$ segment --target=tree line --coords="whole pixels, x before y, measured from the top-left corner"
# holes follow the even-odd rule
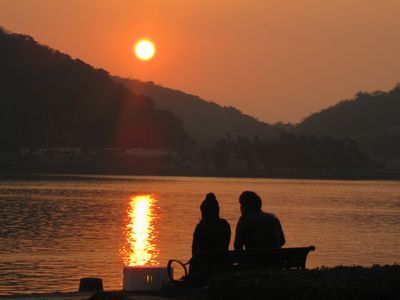
[[[350,139],[335,139],[327,137],[320,138],[313,136],[286,134],[282,134],[278,139],[271,141],[264,141],[256,137],[251,139],[240,136],[233,138],[230,136],[217,140],[205,153],[212,161],[217,169],[227,169],[231,167],[234,159],[239,160],[245,163],[246,168],[262,167],[266,169],[279,168],[308,169],[329,169],[336,168],[340,169],[363,168],[368,166],[369,161],[365,154],[361,151],[356,142]]]

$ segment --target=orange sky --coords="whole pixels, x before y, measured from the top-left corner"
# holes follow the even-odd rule
[[[310,113],[334,104],[342,99],[350,98],[360,90],[373,91],[378,89],[387,90],[400,81],[400,0],[254,0],[241,1],[223,0],[139,0],[0,0],[0,25],[11,31],[29,34],[40,42],[79,58],[94,66],[103,68],[116,75],[154,81],[165,86],[182,90],[223,105],[233,106],[266,122],[286,121],[297,122]],[[140,62],[134,59],[131,49],[135,40],[140,37],[152,38],[157,45],[158,51],[156,58],[149,62]]]

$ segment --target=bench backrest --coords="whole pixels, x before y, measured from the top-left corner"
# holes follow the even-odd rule
[[[305,269],[308,252],[316,250],[313,245],[308,247],[284,248],[276,248],[241,251],[221,251],[199,252],[194,255],[187,263],[183,263],[178,260],[169,260],[167,266],[169,279],[174,280],[173,273],[173,263],[182,266],[185,274],[184,279],[191,281],[203,281],[215,274],[233,270],[252,269],[282,269],[286,270],[295,269]],[[189,271],[186,269],[189,265]]]
[[[314,246],[309,247],[285,248],[280,248],[240,251],[223,251],[199,252],[194,255],[190,261],[189,277],[193,276],[207,278],[214,274],[237,269],[283,269],[287,270],[294,269],[305,269],[308,252],[315,250]]]

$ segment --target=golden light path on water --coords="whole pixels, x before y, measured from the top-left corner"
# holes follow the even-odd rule
[[[158,231],[157,231],[155,226],[156,216],[155,207],[156,200],[154,196],[150,195],[132,195],[129,199],[129,204],[127,214],[127,222],[125,232],[126,240],[126,244],[123,251],[123,257],[125,265],[130,266],[157,266],[158,264],[157,260],[159,252],[156,243]]]

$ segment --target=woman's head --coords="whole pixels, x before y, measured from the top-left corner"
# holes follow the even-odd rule
[[[215,195],[212,193],[208,193],[205,199],[200,206],[201,213],[203,221],[205,219],[214,219],[219,217],[219,205]]]

